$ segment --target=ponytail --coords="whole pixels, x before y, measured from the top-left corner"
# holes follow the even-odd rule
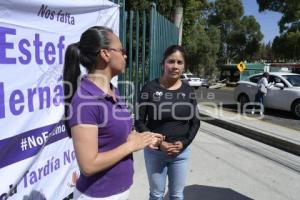
[[[63,83],[65,107],[64,112],[65,110],[64,117],[67,133],[71,136],[70,132],[70,128],[66,122],[66,119],[68,119],[69,112],[68,110],[73,96],[77,89],[78,79],[81,73],[80,68],[80,64],[85,67],[88,73],[92,73],[96,70],[98,60],[97,60],[99,52],[102,48],[108,48],[111,43],[111,39],[108,35],[113,33],[111,29],[101,26],[95,26],[91,27],[84,32],[82,34],[78,43],[74,43],[68,46],[66,50],[64,64],[63,75],[64,85]]]
[[[78,77],[79,77],[81,73],[80,68],[80,56],[79,43],[73,43],[67,47],[65,55],[63,72],[63,76],[64,84],[63,82],[64,96],[64,100],[65,104],[64,109],[64,116],[66,120],[67,118],[69,105],[70,105],[72,98],[77,88]],[[66,122],[65,120],[66,129],[67,131],[69,136],[71,136],[70,133],[70,128]]]

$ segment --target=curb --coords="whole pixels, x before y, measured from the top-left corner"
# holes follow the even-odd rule
[[[291,142],[275,137],[271,136],[253,129],[247,128],[246,127],[231,123],[227,121],[218,119],[211,116],[200,113],[200,116],[205,117],[209,117],[212,119],[206,120],[204,119],[205,122],[225,129],[230,131],[244,136],[263,143],[282,150],[300,157],[300,145]]]

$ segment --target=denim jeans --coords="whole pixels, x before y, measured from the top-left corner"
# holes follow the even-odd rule
[[[175,157],[171,157],[165,154],[164,152],[155,150],[147,149],[144,150],[144,154],[146,167],[150,189],[150,193],[149,200],[163,200],[165,191],[166,181],[167,176],[168,178],[168,182],[169,196],[170,200],[184,200],[183,192],[188,169],[188,160],[190,152],[189,146],[185,150]]]
[[[264,107],[263,103],[265,94],[259,91],[258,92],[255,96],[255,101],[256,103],[260,103],[260,108],[259,106],[260,112],[262,112],[264,111]]]
[[[263,104],[263,102],[264,94],[260,92],[258,92],[255,96],[255,102],[257,102]]]

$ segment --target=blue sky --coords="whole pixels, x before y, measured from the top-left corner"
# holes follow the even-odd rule
[[[256,0],[242,0],[242,1],[244,8],[244,15],[253,15],[256,19],[256,21],[260,24],[261,28],[261,32],[262,32],[264,36],[263,41],[264,43],[268,43],[268,42],[273,40],[275,36],[279,35],[278,21],[279,21],[282,15],[282,14],[276,12],[266,11],[259,13],[258,8],[258,6]]]

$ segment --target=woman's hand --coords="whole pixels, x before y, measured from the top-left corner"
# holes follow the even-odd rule
[[[152,137],[152,141],[150,145],[148,145],[149,148],[154,149],[159,149],[160,144],[161,144],[164,139],[164,136],[158,133],[150,132],[144,132],[140,134],[148,133],[152,134],[153,138]]]
[[[132,131],[129,135],[127,139],[127,143],[131,152],[134,152],[143,149],[147,146],[151,145],[153,143],[153,139],[156,137],[150,132],[139,133],[135,131]]]
[[[173,143],[171,143],[163,141],[160,146],[160,149],[166,153],[167,155],[171,156],[175,156],[179,153],[180,153],[183,148],[183,145],[181,141],[177,141]]]
[[[181,141],[177,141],[173,143],[176,147],[177,151],[178,149],[180,153],[181,152],[183,148],[183,143]]]

